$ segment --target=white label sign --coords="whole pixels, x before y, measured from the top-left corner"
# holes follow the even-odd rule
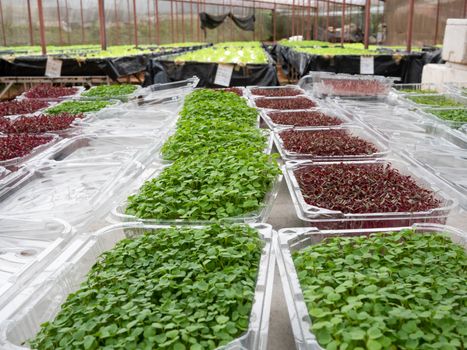
[[[216,76],[215,77],[214,84],[223,86],[228,87],[230,84],[231,79],[234,66],[233,65],[229,65],[219,64],[217,68]]]
[[[374,73],[374,57],[372,56],[361,56],[360,59],[360,74],[368,74],[373,75]]]
[[[48,57],[47,61],[46,66],[45,76],[53,78],[55,77],[59,77],[61,76],[62,62],[61,60],[52,58],[53,57]]]

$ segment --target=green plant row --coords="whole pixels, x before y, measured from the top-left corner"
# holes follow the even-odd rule
[[[320,345],[327,349],[465,349],[467,336],[467,257],[463,247],[454,243],[446,236],[439,234],[425,235],[415,233],[412,229],[394,233],[348,238],[332,238],[294,253],[293,258],[304,297],[312,322],[311,331],[315,334]]]
[[[47,109],[46,109],[45,113],[49,115],[57,115],[61,113],[77,114],[84,113],[92,112],[96,112],[112,104],[112,102],[106,101],[65,101]]]
[[[225,63],[248,64],[248,63],[255,64],[264,64],[268,63],[268,58],[263,48],[257,44],[234,45],[226,46],[229,43],[220,43],[215,46],[185,53],[176,57],[175,58],[175,62],[202,62]]]
[[[235,339],[247,330],[254,296],[258,268],[263,245],[257,231],[247,226],[226,226],[212,225],[201,229],[179,228],[163,229],[147,232],[133,239],[123,239],[115,247],[101,255],[79,290],[69,296],[54,320],[43,324],[40,331],[30,342],[32,349],[83,349],[87,350],[102,349],[158,349],[189,350],[214,349]]]
[[[432,114],[441,119],[450,121],[467,123],[467,109],[442,109],[438,110],[434,109],[427,111]]]
[[[159,176],[144,183],[137,194],[129,197],[126,213],[140,218],[166,220],[184,219],[194,221],[216,220],[246,215],[259,209],[266,194],[270,190],[275,178],[280,172],[274,158],[263,153],[266,143],[266,138],[256,126],[257,111],[247,106],[246,101],[234,93],[209,90],[198,90],[187,96],[176,131],[162,147],[163,158],[175,161],[172,165],[164,169]]]
[[[427,105],[441,107],[461,107],[465,106],[462,103],[458,102],[452,98],[442,95],[429,95],[425,96],[407,96],[407,98],[411,100],[417,104],[423,105]]]
[[[125,84],[115,84],[111,85],[102,85],[94,87],[87,91],[81,94],[83,95],[81,96],[108,99],[120,97],[129,95],[133,93],[137,89],[137,85]]]

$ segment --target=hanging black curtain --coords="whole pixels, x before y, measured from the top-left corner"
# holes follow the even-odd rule
[[[206,36],[206,29],[214,29],[221,25],[225,21],[227,17],[231,18],[234,23],[240,28],[246,31],[254,31],[255,14],[249,16],[243,17],[238,17],[231,13],[229,13],[222,15],[211,15],[204,12],[199,13],[201,25],[201,29],[204,30]]]

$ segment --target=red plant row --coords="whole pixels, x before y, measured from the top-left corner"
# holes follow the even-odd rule
[[[11,159],[24,156],[28,154],[35,148],[39,146],[47,143],[53,140],[51,136],[38,135],[18,134],[13,134],[9,135],[0,137],[0,161],[10,160]]]
[[[51,84],[39,84],[26,92],[25,95],[28,98],[56,98],[73,95],[77,93],[78,89],[71,87],[66,87],[54,86]]]
[[[12,101],[0,102],[0,117],[8,116],[9,115],[13,115],[33,113],[39,110],[48,106],[49,105],[47,101],[34,99],[24,99],[26,100],[16,101],[17,100]]]
[[[253,95],[257,95],[271,97],[277,97],[296,96],[301,94],[303,93],[299,90],[294,88],[288,87],[280,87],[276,88],[254,88],[250,91]]]
[[[32,134],[37,133],[50,132],[68,129],[73,121],[77,118],[83,118],[85,114],[77,114],[62,113],[54,116],[46,115],[42,115],[31,117],[23,116],[15,119],[11,119],[0,117],[0,132],[8,134],[26,133],[30,133]]]
[[[280,132],[279,135],[282,139],[284,148],[289,151],[301,154],[309,154],[315,156],[339,156],[362,155],[369,155],[377,152],[378,150],[373,144],[359,137],[351,135],[347,130],[312,130],[302,131],[293,129]]]
[[[260,108],[277,109],[281,110],[304,109],[316,107],[316,103],[313,101],[305,97],[296,97],[292,98],[259,98],[255,100],[256,106]]]
[[[315,165],[307,166],[298,169],[294,172],[305,200],[310,205],[340,211],[344,213],[414,212],[432,209],[440,206],[440,201],[434,197],[432,192],[418,186],[411,177],[400,174],[398,170],[387,165],[377,164],[347,164],[340,163],[320,166]]]
[[[362,80],[340,79],[323,79],[322,82],[325,87],[326,92],[330,94],[342,96],[373,96],[383,94],[387,92],[388,87],[380,82],[375,80]]]
[[[283,125],[304,126],[329,126],[338,125],[342,124],[342,120],[334,116],[329,115],[320,111],[292,111],[288,112],[284,111],[271,111],[267,113],[267,114],[275,124]]]

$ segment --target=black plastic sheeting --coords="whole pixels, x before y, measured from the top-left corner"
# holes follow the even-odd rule
[[[196,76],[200,79],[198,86],[203,87],[220,87],[214,84],[218,63],[183,62],[178,64],[171,60],[165,60],[151,59],[148,65],[143,86],[147,86],[152,84],[165,83],[183,80]],[[246,86],[250,85],[269,86],[275,86],[279,85],[275,66],[271,63],[267,64],[248,64],[244,66],[235,65],[233,71],[230,86]]]
[[[163,55],[167,55],[167,52],[150,53],[138,55],[107,58],[88,58],[84,60],[80,60],[63,56],[53,56],[63,61],[62,65],[61,76],[108,76],[115,81],[120,77],[138,73],[145,70],[151,58],[159,57]],[[16,57],[13,61],[9,61],[0,57],[0,76],[44,76],[46,67],[47,57],[43,56],[25,56],[23,57]],[[209,45],[201,45],[192,47],[177,48],[168,52],[172,53],[179,53],[193,50],[208,46]]]
[[[230,12],[226,14],[220,15],[212,15],[202,12],[199,14],[201,25],[201,29],[205,30],[208,29],[214,29],[221,25],[225,20],[228,16],[236,25],[236,26],[243,30],[248,31],[254,31],[255,16],[254,14],[244,17],[238,17],[234,15],[234,14]]]
[[[285,74],[289,76],[291,66],[298,74],[300,78],[312,71],[324,71],[337,73],[360,74],[360,56],[352,55],[330,56],[314,55],[296,51],[289,47],[278,45],[276,48],[276,54],[278,62],[280,63]],[[403,54],[382,54],[374,56],[374,74],[383,76],[400,77],[402,83],[420,83],[423,67],[427,63],[441,63],[441,50],[432,51],[402,55]]]

